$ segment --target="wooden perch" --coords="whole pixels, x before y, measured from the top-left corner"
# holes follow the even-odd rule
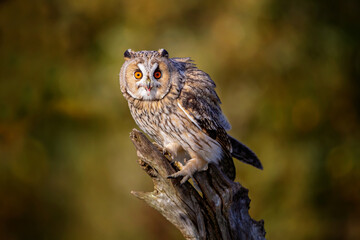
[[[135,129],[131,132],[130,137],[136,148],[139,159],[139,163],[142,167],[152,179],[154,184],[154,191],[145,193],[132,191],[132,194],[143,200],[149,205],[157,210],[174,225],[178,228],[186,239],[255,239],[265,239],[264,220],[257,221],[253,220],[248,213],[250,201],[248,194],[248,190],[239,183],[230,180],[214,165],[210,165],[207,171],[199,172],[194,175],[194,179],[201,192],[199,192],[188,182],[180,185],[180,179],[168,179],[167,177],[176,171],[167,158],[139,131]]]

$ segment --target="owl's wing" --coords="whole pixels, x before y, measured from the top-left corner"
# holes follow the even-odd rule
[[[181,109],[194,124],[212,138],[219,142],[224,149],[230,154],[232,151],[232,146],[226,131],[232,128],[221,110],[220,106],[221,102],[215,90],[216,85],[212,80],[209,75],[195,67],[193,63],[188,60],[186,63],[185,82],[178,101],[178,104]]]
[[[232,156],[246,163],[262,169],[261,163],[255,154],[247,147],[227,134],[226,130],[230,130],[231,126],[222,112],[220,106],[221,102],[215,90],[216,86],[208,74],[196,68],[194,64],[188,59],[182,59],[182,62],[186,64],[185,73],[185,82],[179,98],[178,99],[178,105],[186,115],[195,125],[209,136],[217,141],[224,149],[225,157],[220,165],[232,180],[235,176],[235,168],[231,156]]]

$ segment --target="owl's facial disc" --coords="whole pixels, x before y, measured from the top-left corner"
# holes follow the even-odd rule
[[[166,59],[162,58],[152,58],[138,57],[140,58],[126,60],[128,61],[123,66],[121,72],[120,85],[123,92],[125,92],[133,98],[138,99],[149,101],[159,100],[165,97],[169,92],[171,88],[171,78],[170,67],[169,63]]]
[[[157,88],[161,86],[161,85],[158,81],[161,77],[161,73],[159,69],[158,70],[159,65],[155,62],[151,67],[147,67],[142,63],[138,63],[137,65],[139,69],[134,72],[134,75],[136,79],[140,79],[136,84],[137,88],[142,88],[146,91],[145,92],[141,91],[142,95],[146,95],[145,98],[150,100],[151,99],[152,99],[151,95],[155,95],[156,91]],[[138,72],[142,72],[139,76]]]

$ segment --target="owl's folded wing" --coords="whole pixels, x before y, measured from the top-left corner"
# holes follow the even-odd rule
[[[181,95],[178,99],[178,105],[180,108],[194,124],[209,136],[219,142],[222,147],[230,153],[232,152],[232,146],[227,134],[226,130],[229,130],[231,127],[225,116],[223,114],[220,107],[221,102],[215,90],[215,84],[209,76],[208,74],[196,68],[194,64],[188,64],[185,75],[185,83],[183,88],[181,91]]]
[[[216,86],[208,74],[196,68],[188,59],[185,74],[185,79],[184,86],[178,99],[178,105],[186,115],[195,125],[209,136],[217,141],[224,148],[224,152],[246,163],[254,166],[260,169],[263,169],[261,163],[255,154],[246,146],[227,134],[226,130],[230,130],[231,126],[222,112],[220,106],[221,102],[215,90]],[[232,158],[224,158],[228,160]]]

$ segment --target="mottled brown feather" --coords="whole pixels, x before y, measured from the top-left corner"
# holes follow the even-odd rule
[[[197,163],[202,164],[197,170],[204,170],[203,161],[218,163],[223,172],[231,179],[235,179],[235,169],[232,157],[234,149],[237,158],[251,164],[256,162],[257,158],[252,157],[251,161],[247,161],[248,156],[255,156],[247,153],[247,149],[230,137],[226,131],[231,128],[220,107],[221,102],[215,90],[216,85],[208,74],[198,69],[190,58],[169,58],[166,50],[152,51],[143,51],[135,52],[129,49],[124,55],[126,61],[123,65],[120,72],[120,88],[129,105],[130,111],[138,126],[162,147],[170,143],[175,143],[179,145],[189,154],[192,159],[198,159]],[[155,68],[162,72],[162,77],[156,80],[150,79]],[[140,71],[145,71],[142,79],[134,79],[134,71]],[[155,85],[149,90],[144,88],[146,79]]]

